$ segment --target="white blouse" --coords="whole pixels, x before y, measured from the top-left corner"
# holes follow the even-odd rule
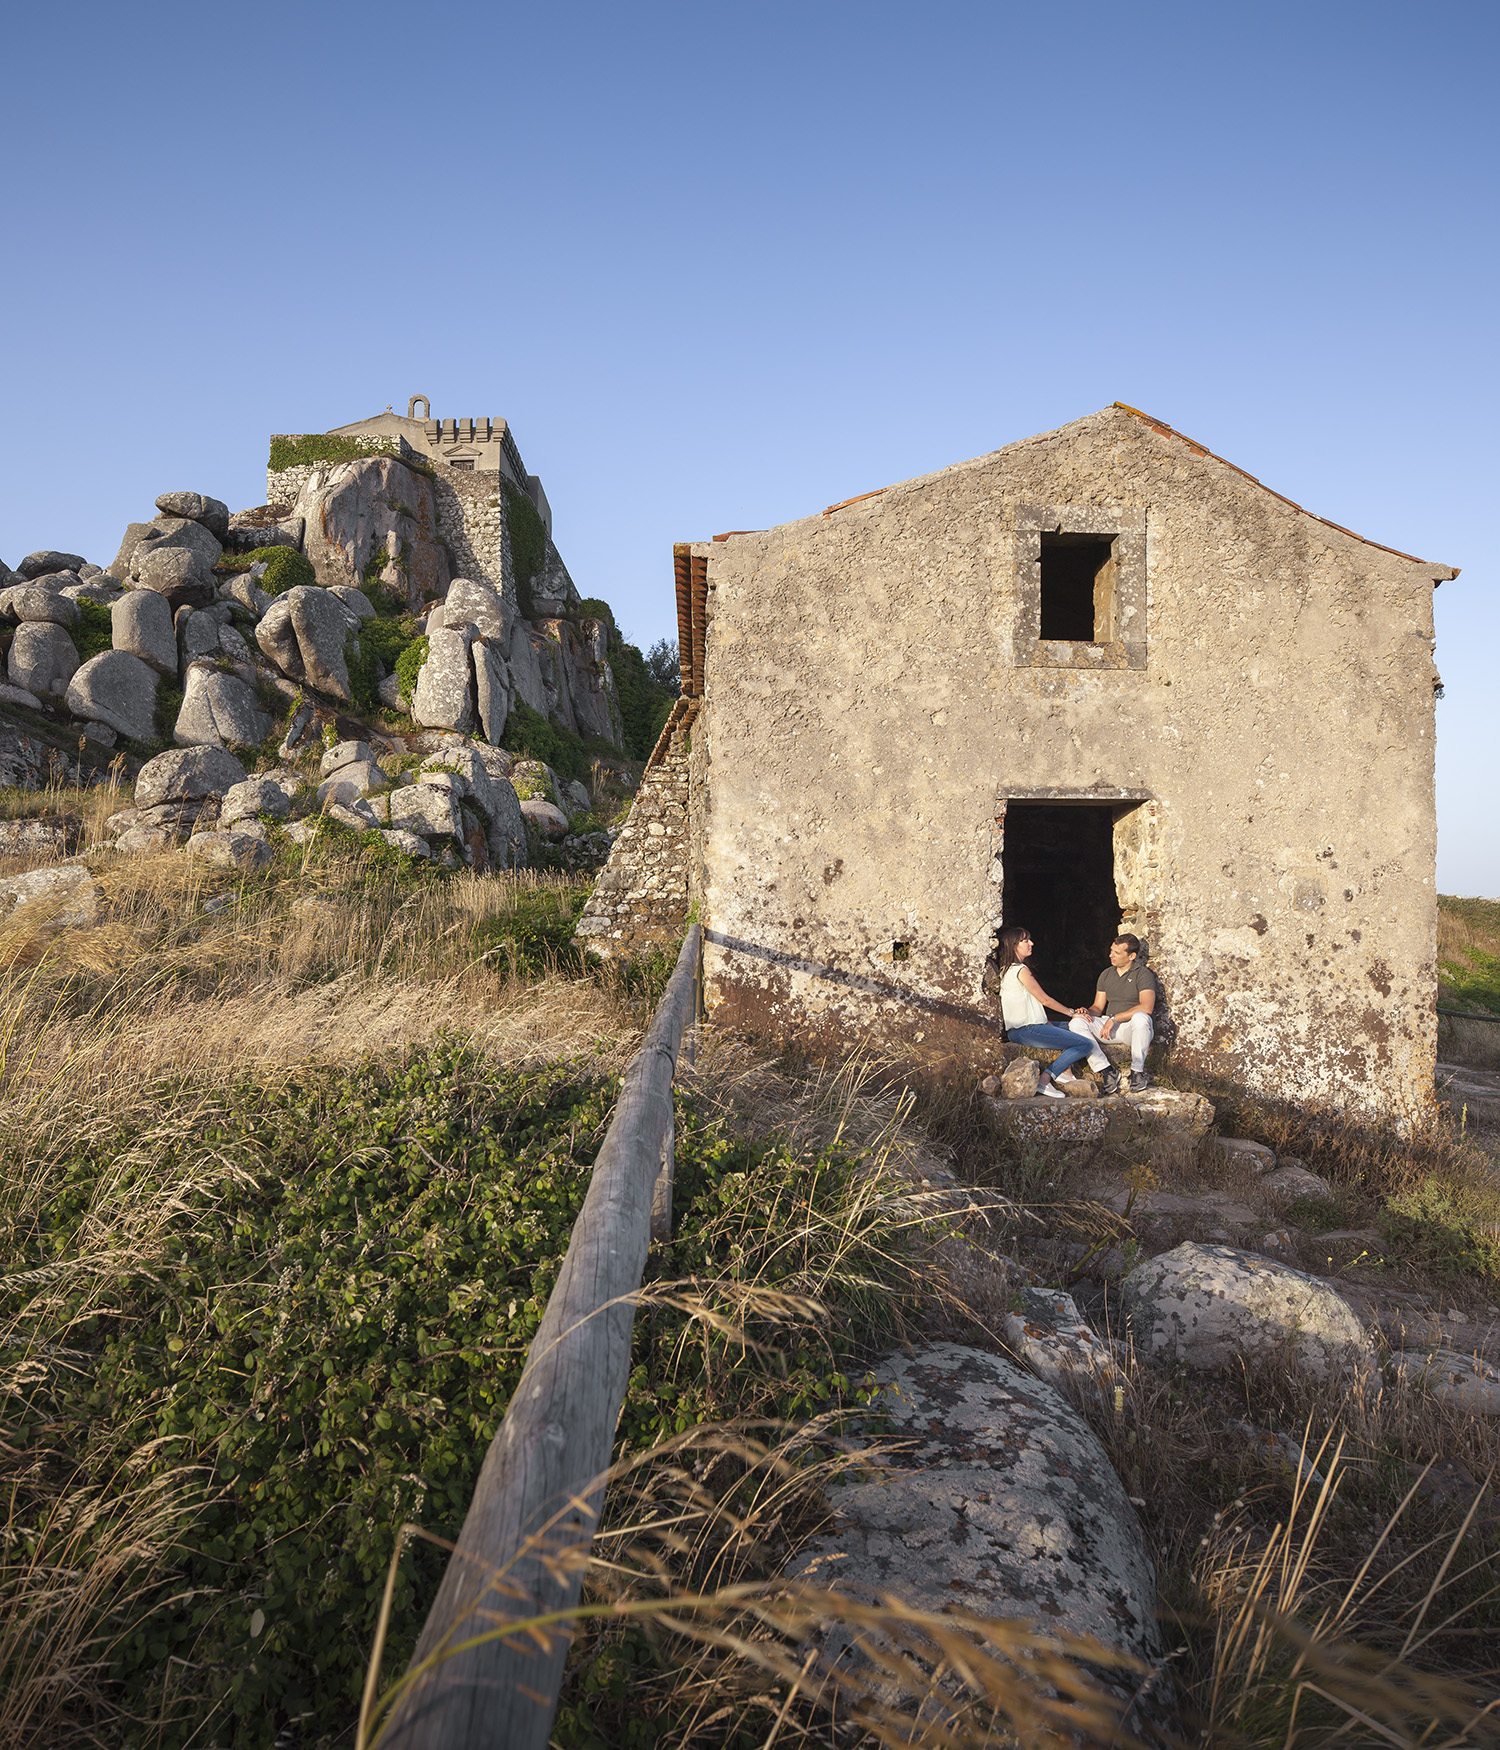
[[[1003,1019],[1007,1028],[1046,1024],[1046,1012],[1041,1002],[1020,983],[1020,975],[1023,969],[1021,962],[1016,962],[1005,972],[1001,986],[1001,1006]]]

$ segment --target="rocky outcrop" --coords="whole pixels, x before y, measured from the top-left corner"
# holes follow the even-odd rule
[[[177,673],[178,652],[171,609],[165,597],[149,588],[127,591],[111,608],[112,640],[115,649],[131,652],[153,669],[164,675]]]
[[[357,623],[342,603],[325,588],[298,585],[273,601],[255,629],[259,650],[284,674],[346,702],[351,698],[346,649]]]
[[[72,676],[66,692],[67,709],[78,717],[106,724],[122,735],[141,742],[153,737],[157,686],[157,675],[137,656],[126,650],[111,650],[85,661]]]
[[[66,694],[68,684],[79,665],[78,652],[64,626],[48,621],[27,621],[18,626],[10,647],[7,668],[10,684],[38,696]]]
[[[173,738],[180,746],[208,745],[228,747],[249,747],[258,745],[270,732],[273,720],[262,708],[254,690],[238,677],[204,666],[192,666],[187,671],[184,699],[175,724]]]
[[[1136,1267],[1121,1283],[1122,1302],[1140,1350],[1166,1356],[1197,1370],[1217,1370],[1247,1361],[1269,1362],[1286,1352],[1317,1379],[1369,1366],[1374,1351],[1355,1310],[1327,1283],[1261,1255],[1224,1246],[1187,1242]]]
[[[474,693],[469,654],[472,635],[468,628],[453,631],[444,627],[428,633],[428,656],[419,671],[412,699],[412,714],[415,721],[429,727],[464,732],[475,722]]]
[[[230,515],[227,505],[216,499],[195,492],[179,491],[162,494],[155,499],[156,508],[169,517],[194,521],[206,528],[221,543],[228,532]]]
[[[136,808],[147,809],[160,804],[200,801],[208,796],[221,796],[233,786],[245,782],[246,774],[241,762],[223,749],[209,746],[166,751],[143,765],[137,777],[135,795]]]
[[[0,924],[13,922],[22,913],[26,923],[60,928],[87,925],[97,920],[102,896],[88,869],[83,864],[65,864],[37,870],[0,880]]]
[[[17,573],[22,579],[31,580],[51,574],[65,572],[80,573],[88,562],[80,555],[45,549],[28,554],[17,566]]]
[[[371,563],[384,553],[385,561],[375,573],[381,584],[402,596],[413,609],[446,591],[449,579],[446,550],[439,544],[435,503],[430,483],[422,474],[389,456],[375,456],[315,470],[302,488],[293,514],[305,519],[303,551],[314,566],[320,585],[359,585],[371,575]]]

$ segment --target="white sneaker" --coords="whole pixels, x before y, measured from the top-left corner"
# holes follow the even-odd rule
[[[1066,1099],[1066,1094],[1050,1080],[1048,1083],[1039,1089],[1040,1094],[1047,1097]]]
[[[1051,1078],[1054,1083],[1064,1086],[1080,1082],[1080,1078],[1075,1075],[1073,1071],[1069,1070],[1055,1075]]]

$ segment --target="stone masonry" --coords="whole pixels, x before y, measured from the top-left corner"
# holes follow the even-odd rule
[[[601,872],[576,931],[589,947],[603,956],[631,959],[676,946],[686,926],[689,907],[689,837],[688,830],[690,718],[675,728],[659,762],[647,768],[626,825],[617,839],[606,868]]]

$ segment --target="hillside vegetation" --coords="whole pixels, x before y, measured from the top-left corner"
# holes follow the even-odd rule
[[[90,857],[105,907],[90,928],[0,919],[0,1296],[6,1533],[0,1565],[0,1746],[352,1747],[388,1575],[395,1571],[381,1682],[403,1669],[471,1490],[558,1268],[619,1083],[669,970],[665,959],[625,972],[587,962],[571,937],[588,882],[562,873],[419,870],[336,832],[249,875],[176,854]],[[910,1093],[892,1064],[771,1059],[705,1026],[678,1088],[675,1228],[649,1262],[611,1492],[553,1741],[562,1748],[909,1744],[910,1696],[930,1687],[931,1670],[904,1656],[897,1703],[855,1722],[799,1679],[815,1615],[777,1577],[829,1516],[823,1486],[841,1470],[872,1362],[901,1342],[948,1338],[999,1348],[1019,1264],[1074,1288],[1107,1323],[1121,1267],[1164,1242],[1152,1197],[1177,1195],[1174,1235],[1207,1233],[1221,1197],[1255,1198],[1244,1168],[1183,1139],[1071,1150],[1016,1146],[996,1134],[972,1088]],[[1461,1412],[1395,1375],[1364,1397],[1287,1370],[1194,1377],[1125,1349],[1119,1395],[1078,1401],[1138,1507],[1158,1573],[1183,1731],[1212,1745],[1484,1742],[1500,1623],[1500,1523],[1476,1490],[1500,1462],[1499,1421]],[[1328,1200],[1284,1212],[1304,1262],[1382,1306],[1428,1307],[1479,1326],[1500,1294],[1500,1236],[1485,1162],[1444,1118],[1400,1141],[1216,1091],[1222,1128],[1299,1154],[1331,1187]],[[1054,1664],[1038,1651],[979,1667],[945,1742],[1063,1741]],[[1225,1433],[1246,1418],[1311,1448],[1327,1487],[1300,1486],[1280,1447]],[[84,792],[70,804],[89,823],[124,797]],[[1135,1188],[1121,1215],[1102,1187],[1126,1179]]]
[[[1438,921],[1439,1000],[1462,1010],[1500,1014],[1500,900],[1446,896],[1438,896]]]

